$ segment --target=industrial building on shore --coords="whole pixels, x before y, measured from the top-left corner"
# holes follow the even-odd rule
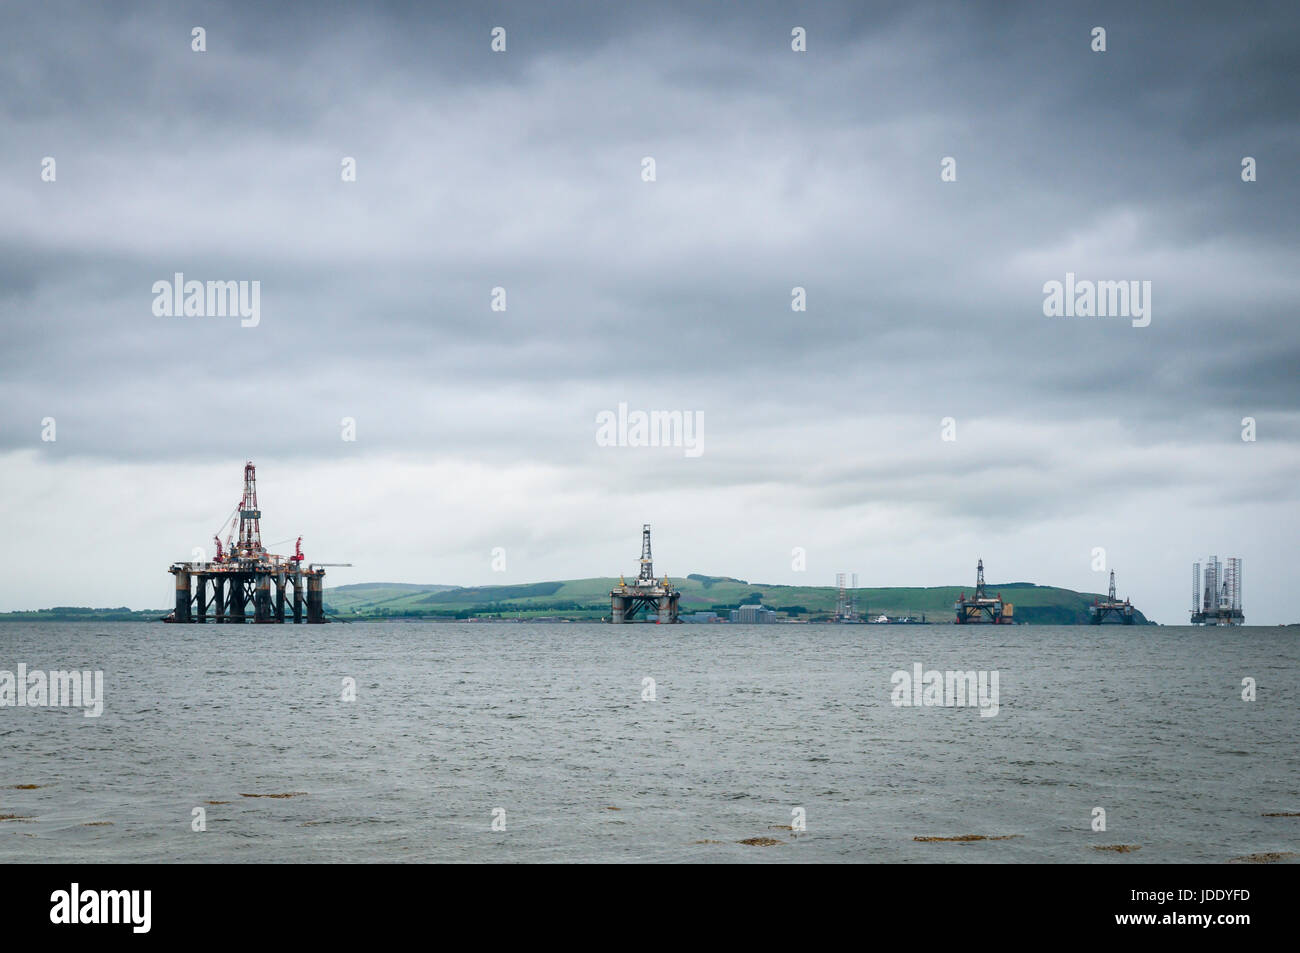
[[[760,604],[744,605],[729,611],[729,621],[733,623],[752,624],[760,624],[775,623],[777,619],[777,614],[775,610],[765,607]]]

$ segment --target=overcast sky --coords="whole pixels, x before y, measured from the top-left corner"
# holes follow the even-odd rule
[[[857,572],[862,586],[970,584],[980,556],[991,578],[1105,591],[1092,551],[1102,546],[1124,594],[1158,622],[1187,622],[1193,559],[1242,555],[1248,622],[1296,622],[1300,460],[1299,15],[1294,4],[985,5],[695,3],[528,2],[515,5],[3,4],[0,34],[0,468],[0,610],[59,605],[169,606],[168,563],[206,547],[239,496],[243,461],[257,463],[264,539],[286,553],[301,533],[309,560],[353,562],[330,582],[509,583],[634,572],[642,522],[653,523],[658,571],[736,575],[756,582],[830,585],[837,570]],[[1045,317],[1043,285],[1073,272],[1080,280],[1151,281],[1150,326],[1121,317]],[[260,281],[260,318],[155,316],[153,285],[179,272],[189,280]],[[703,450],[597,445],[596,416],[619,406],[703,415]],[[806,288],[807,311],[792,311],[792,288]],[[506,29],[506,52],[491,50],[493,27]],[[793,28],[805,28],[807,52],[791,50]],[[505,549],[506,572],[492,571],[492,548]],[[955,159],[956,181],[940,180],[944,157]],[[1257,440],[1242,440],[1242,418],[1254,417]],[[1241,180],[1246,156],[1255,158],[1257,182]],[[1106,51],[1092,51],[1095,26],[1106,28]],[[205,29],[206,52],[193,51],[192,28]]]

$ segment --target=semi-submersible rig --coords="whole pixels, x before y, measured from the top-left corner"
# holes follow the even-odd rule
[[[651,552],[651,535],[650,524],[643,524],[643,542],[637,578],[630,584],[621,576],[619,584],[611,590],[611,614],[609,621],[614,624],[623,624],[635,621],[638,614],[655,615],[659,624],[675,624],[679,622],[678,603],[681,593],[671,583],[666,576],[661,579],[655,577]]]
[[[1111,569],[1108,594],[1106,600],[1095,600],[1093,605],[1089,607],[1089,618],[1090,624],[1102,624],[1109,619],[1113,619],[1125,625],[1135,624],[1135,611],[1128,597],[1122,602],[1118,601],[1115,578],[1115,572]]]
[[[327,623],[323,603],[324,566],[343,566],[347,563],[305,564],[299,536],[292,556],[285,557],[267,552],[262,543],[260,533],[261,512],[257,501],[255,468],[251,460],[245,464],[243,494],[231,519],[227,544],[223,547],[219,533],[214,537],[216,553],[215,559],[173,563],[168,571],[175,577],[175,608],[163,621],[181,623],[242,623],[249,621],[248,610],[251,604],[253,623],[286,623],[287,605],[293,623]]]
[[[974,595],[968,599],[963,591],[954,605],[956,616],[956,624],[1014,624],[1014,606],[1010,603],[1004,603],[1000,593],[995,596],[989,596],[986,591],[983,562],[979,558],[977,568],[977,583]]]

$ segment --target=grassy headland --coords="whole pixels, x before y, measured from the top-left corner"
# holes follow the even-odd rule
[[[326,589],[326,611],[345,619],[406,618],[412,619],[531,618],[599,619],[609,614],[609,590],[619,581],[611,576],[584,579],[481,587],[420,586],[407,584],[367,583]],[[741,604],[762,603],[788,620],[821,621],[828,619],[836,606],[837,590],[833,587],[769,585],[727,577],[694,574],[670,580],[681,590],[680,613],[710,610],[723,614]],[[1014,605],[1017,622],[1044,624],[1087,624],[1089,605],[1101,595],[1027,583],[990,584],[989,589]],[[972,587],[944,587],[870,588],[854,590],[860,616],[926,616],[928,621],[950,622],[958,595]],[[1138,623],[1148,621],[1138,612]]]
[[[599,620],[609,614],[609,590],[619,581],[611,576],[585,579],[493,586],[463,587],[401,583],[365,583],[328,588],[324,595],[326,613],[347,621],[379,620],[538,619]],[[695,574],[670,580],[682,591],[679,607],[682,614],[711,610],[723,615],[740,605],[760,603],[777,611],[782,621],[828,621],[836,607],[837,591],[834,587],[770,585],[728,577]],[[1014,618],[1021,624],[1088,624],[1088,608],[1099,594],[1025,583],[990,584],[988,589],[1014,605]],[[874,618],[882,614],[893,618],[905,615],[941,623],[952,622],[954,600],[971,586],[867,588],[854,590],[859,616]],[[156,621],[170,611],[166,609],[62,607],[0,614],[0,621]],[[1138,624],[1151,624],[1138,612]]]

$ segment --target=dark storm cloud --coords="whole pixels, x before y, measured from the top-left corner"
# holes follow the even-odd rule
[[[617,402],[708,410],[711,440],[733,456],[663,473],[667,486],[793,479],[796,460],[825,451],[798,422],[842,425],[889,414],[916,420],[931,443],[940,416],[999,417],[1047,427],[1114,419],[1139,439],[1203,439],[1207,419],[1234,438],[1241,415],[1257,414],[1294,444],[1297,378],[1295,185],[1298,17],[1283,3],[1236,13],[1212,5],[860,5],[543,3],[449,9],[415,5],[10,6],[0,45],[2,92],[0,314],[8,343],[0,359],[4,449],[31,448],[48,413],[67,435],[47,453],[132,459],[225,458],[263,448],[335,460],[341,416],[360,420],[367,450],[578,462],[592,452],[592,416]],[[188,278],[261,280],[262,324],[153,317],[149,286],[181,270]],[[1041,285],[1069,271],[1085,278],[1152,280],[1154,321],[1043,318]],[[902,455],[891,469],[960,481],[953,460]],[[1113,490],[1104,482],[1034,488],[1043,505]],[[861,492],[910,500],[909,481],[861,473]],[[1117,483],[1166,480],[1137,460],[1115,464]],[[506,314],[488,311],[488,290],[501,284],[510,296]],[[774,456],[763,435],[790,424],[796,431]],[[509,53],[490,54],[488,30],[508,27]],[[339,183],[341,156],[358,157],[358,183]],[[36,178],[43,155],[58,157],[57,185]],[[1259,158],[1260,182],[1240,182],[1241,156]],[[809,53],[789,52],[791,26],[808,28]],[[939,159],[957,157],[958,182],[939,183]],[[196,426],[245,406],[241,426]],[[641,156],[656,156],[659,181],[639,181]],[[1108,52],[1088,50],[1093,25],[1108,28]],[[790,312],[792,286],[808,288],[809,311]],[[188,49],[193,25],[207,29],[208,53]],[[1028,451],[1002,454],[1030,472],[1042,464]],[[982,509],[1009,515],[1017,500],[1005,493]],[[814,504],[836,501],[835,481]]]

